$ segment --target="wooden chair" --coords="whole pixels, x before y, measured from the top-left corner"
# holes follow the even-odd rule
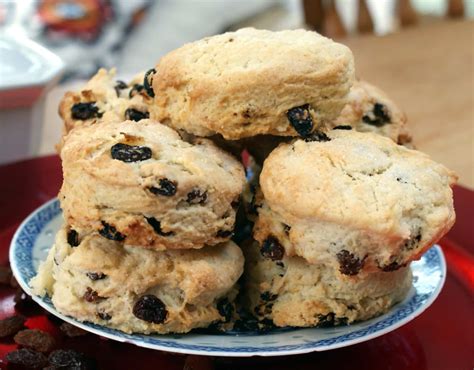
[[[347,35],[347,31],[344,26],[338,13],[336,7],[334,0],[303,0],[303,7],[305,22],[309,28],[316,30],[320,33],[332,38],[341,38]],[[400,27],[412,26],[418,24],[420,20],[419,16],[414,9],[410,0],[397,0],[396,12]],[[358,0],[357,33],[372,33],[374,29],[373,21],[367,4],[367,0]],[[447,11],[447,16],[451,18],[459,18],[464,16],[464,4],[463,0],[444,0],[448,2]]]

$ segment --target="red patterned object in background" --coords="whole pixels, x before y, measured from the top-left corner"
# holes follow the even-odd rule
[[[59,348],[74,349],[83,352],[97,360],[99,369],[203,369],[239,369],[254,370],[266,368],[274,370],[287,369],[336,369],[341,370],[370,369],[457,370],[474,368],[474,230],[472,226],[474,207],[474,191],[455,186],[455,205],[457,213],[457,223],[441,243],[448,265],[448,274],[445,286],[437,300],[421,315],[406,325],[381,337],[349,347],[324,352],[293,356],[261,358],[206,358],[165,353],[107,340],[91,334],[71,338],[66,336],[58,327],[56,320],[50,318],[38,307],[26,310],[20,306],[15,309],[29,317],[25,325],[29,328],[38,328],[53,334]],[[57,194],[61,181],[61,165],[58,157],[52,156],[7,165],[0,167],[0,244],[0,265],[7,265],[10,240],[21,221],[36,208]],[[15,312],[14,289],[3,285],[0,289],[0,319],[10,316]],[[0,340],[0,368],[6,368],[5,355],[18,347],[11,337]]]

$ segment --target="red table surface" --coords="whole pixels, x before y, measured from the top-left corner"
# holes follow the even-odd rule
[[[458,186],[454,188],[457,221],[450,233],[440,242],[448,263],[448,274],[445,286],[437,300],[420,316],[406,325],[381,337],[352,346],[331,351],[292,356],[265,358],[213,358],[214,369],[289,369],[401,369],[443,369],[467,370],[474,368],[474,216],[474,192]],[[7,265],[9,245],[13,234],[21,221],[37,207],[57,195],[62,179],[60,160],[56,155],[0,166],[0,264]],[[71,348],[80,350],[97,359],[100,369],[183,369],[186,357],[137,347],[104,339],[91,334],[76,338],[66,338],[44,315],[43,311],[29,317],[26,326],[49,330],[60,343],[61,348]],[[0,291],[0,319],[14,312],[13,289],[2,287]],[[17,347],[11,339],[0,340],[0,368],[5,367],[3,360],[6,353]]]

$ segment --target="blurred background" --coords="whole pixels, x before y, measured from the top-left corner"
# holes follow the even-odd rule
[[[119,78],[125,79],[154,65],[165,53],[186,43],[207,36],[249,26],[274,30],[301,28],[313,29],[349,46],[355,54],[357,76],[383,88],[405,111],[417,148],[427,152],[435,159],[453,168],[460,176],[462,184],[474,188],[474,69],[473,65],[474,31],[472,19],[474,15],[474,0],[220,0],[0,0],[0,164],[53,153],[61,133],[61,122],[57,114],[57,105],[65,91],[78,88],[101,67],[117,67]],[[46,48],[38,49],[36,43]]]

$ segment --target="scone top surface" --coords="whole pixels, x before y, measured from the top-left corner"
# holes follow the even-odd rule
[[[235,206],[243,187],[245,180],[243,168],[239,162],[207,140],[199,139],[192,143],[185,142],[174,130],[151,120],[143,120],[139,122],[106,123],[73,131],[67,136],[61,155],[63,162],[64,181],[60,194],[61,203],[66,219],[72,227],[81,230],[99,230],[106,224],[115,228],[129,244],[160,249],[199,248],[206,244],[215,244],[228,239],[231,234],[235,218]]]
[[[261,134],[295,136],[299,135],[288,121],[287,111],[309,103],[314,127],[337,116],[342,108],[353,80],[353,57],[349,49],[314,32],[299,30],[274,32],[248,28],[211,37],[183,46],[163,57],[157,66],[153,81],[153,88],[156,93],[152,117],[172,126],[200,136],[208,136],[218,132],[228,139],[236,139]]]
[[[289,237],[304,250],[295,252],[314,262],[331,248],[342,248],[357,251],[361,260],[373,252],[379,255],[379,263],[397,260],[402,263],[417,257],[450,228],[455,220],[451,187],[456,178],[454,174],[422,153],[397,145],[387,138],[375,134],[341,130],[332,130],[325,140],[308,142],[297,140],[291,144],[282,144],[266,158],[260,178],[260,182],[265,201],[272,214],[290,227]],[[257,225],[257,236],[268,233]]]

